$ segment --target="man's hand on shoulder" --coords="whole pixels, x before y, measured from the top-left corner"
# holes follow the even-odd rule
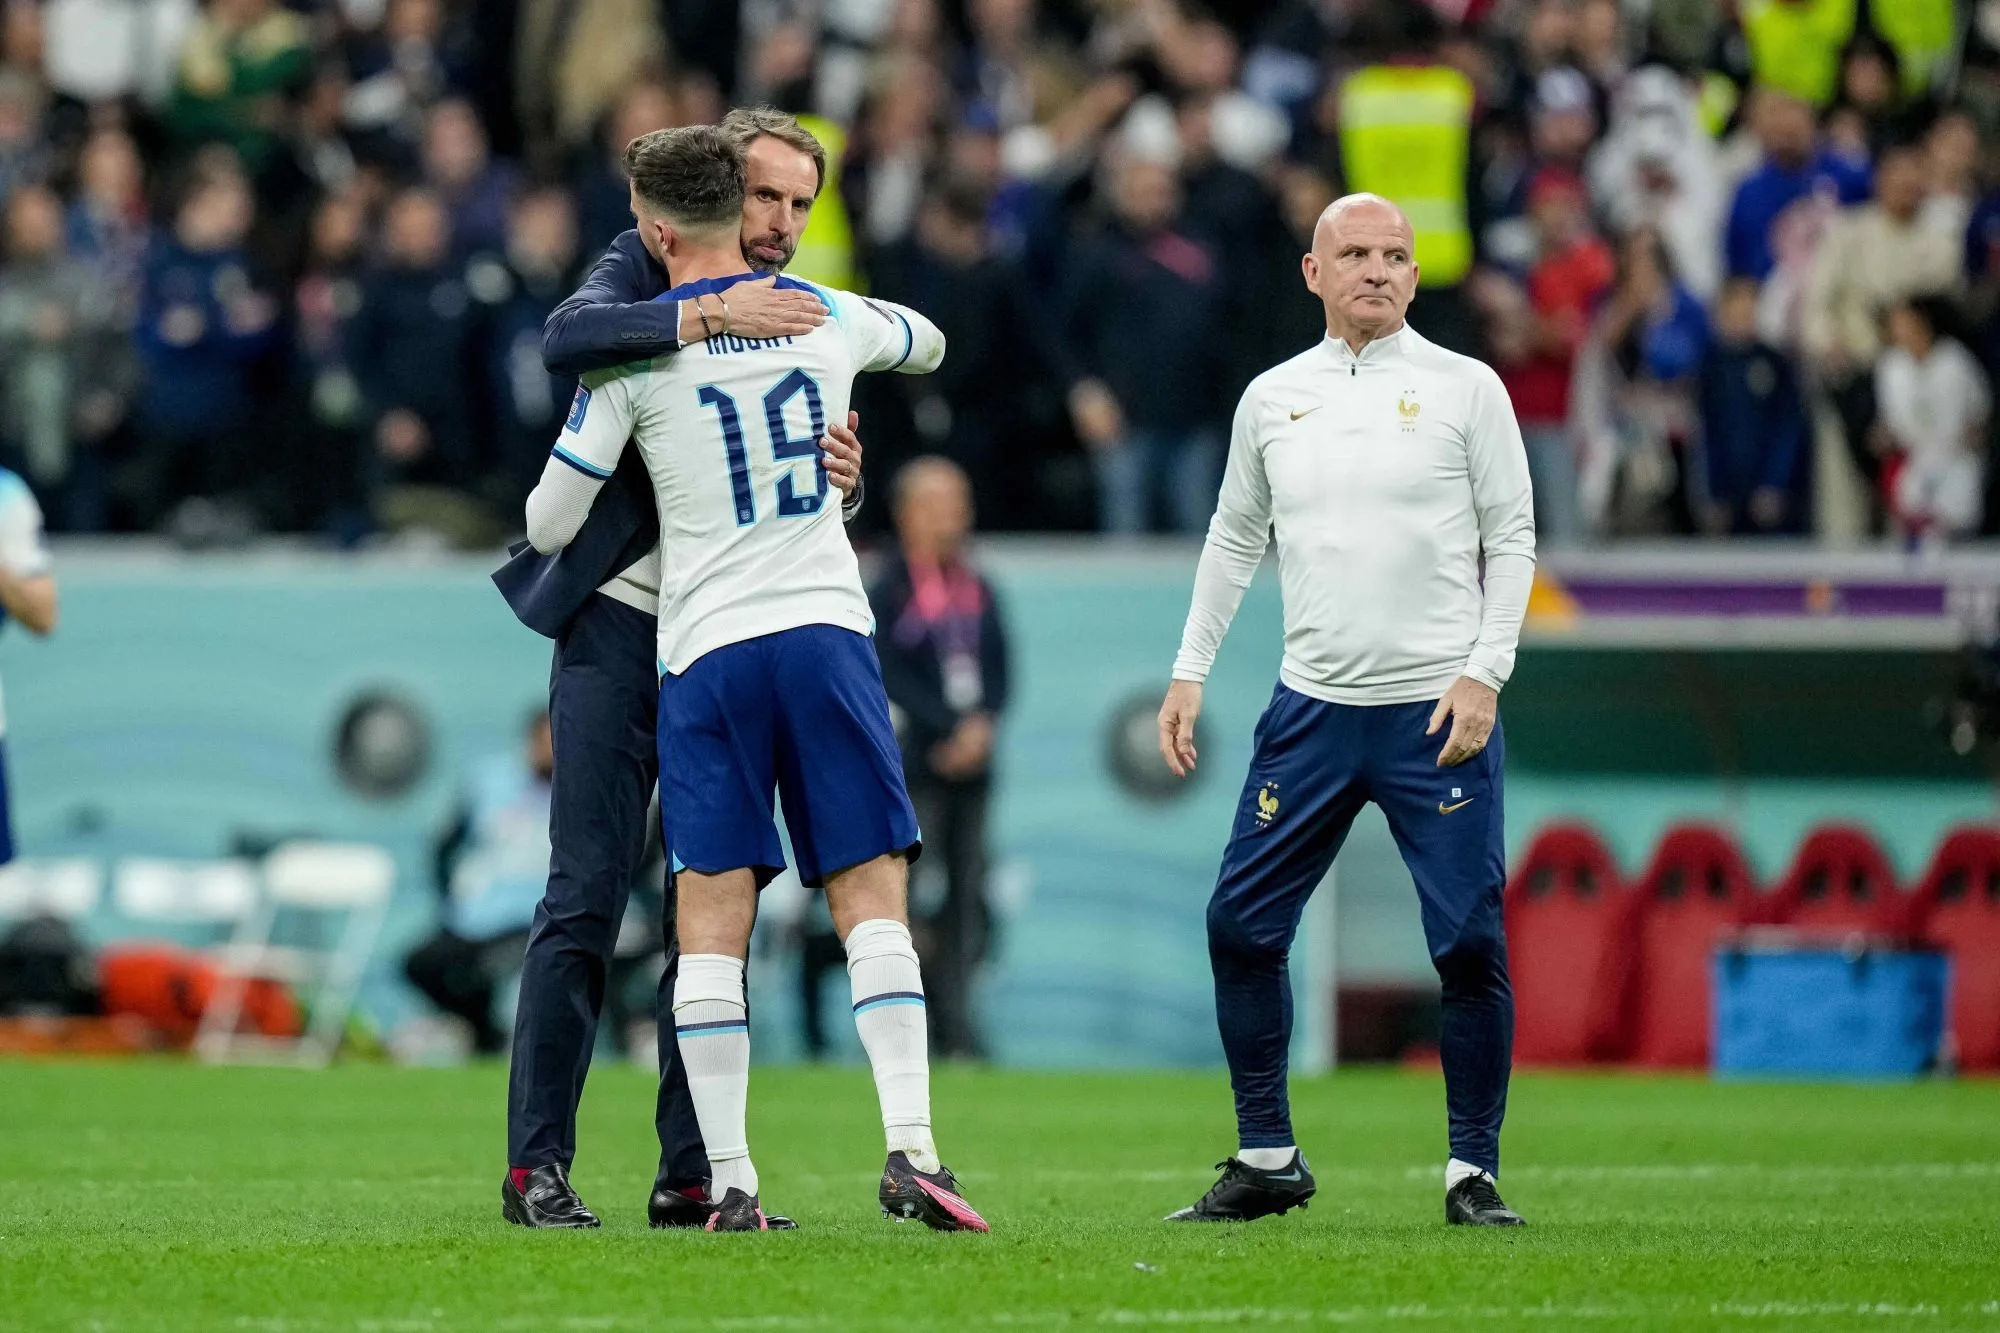
[[[1431,717],[1426,734],[1435,736],[1447,718],[1451,718],[1451,729],[1436,764],[1440,767],[1454,767],[1476,756],[1486,747],[1497,718],[1497,692],[1486,684],[1462,675],[1439,701]]]
[[[1202,707],[1203,683],[1195,681],[1174,680],[1170,685],[1158,717],[1160,753],[1175,777],[1184,778],[1194,771],[1197,757],[1194,741],[1195,724]]]
[[[830,312],[815,292],[795,287],[778,287],[774,276],[735,284],[718,296],[698,298],[700,314],[683,306],[683,337],[688,341],[723,332],[724,301],[727,307],[727,332],[733,336],[752,339],[805,336],[824,323]],[[707,315],[706,333],[700,315]],[[691,337],[687,325],[691,323],[696,326]]]

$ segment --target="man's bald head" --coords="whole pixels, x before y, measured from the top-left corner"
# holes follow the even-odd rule
[[[1322,212],[1314,230],[1313,249],[1317,252],[1352,218],[1365,227],[1371,223],[1399,227],[1413,251],[1414,233],[1406,214],[1393,202],[1377,194],[1362,192],[1336,198]]]
[[[921,560],[940,561],[954,557],[965,542],[974,518],[969,478],[959,464],[938,455],[925,455],[908,462],[897,472],[894,485],[894,510],[899,536],[907,554]]]
[[[1376,194],[1358,193],[1338,198],[1321,213],[1314,231],[1312,251],[1301,261],[1308,288],[1323,301],[1330,336],[1344,339],[1357,350],[1368,341],[1400,330],[1416,288],[1418,275],[1411,222],[1395,203]]]

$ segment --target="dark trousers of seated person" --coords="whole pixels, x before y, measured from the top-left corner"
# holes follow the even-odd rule
[[[494,995],[501,984],[519,968],[528,934],[518,931],[485,940],[470,940],[444,929],[409,953],[404,964],[405,975],[440,1011],[463,1018],[472,1028],[474,1048],[479,1054],[493,1054],[507,1048],[508,1033],[493,1021]]]
[[[842,941],[828,921],[811,921],[810,917],[802,938],[799,976],[803,1037],[808,1058],[823,1059],[829,1054],[830,1047],[825,1000],[825,979],[829,974],[845,971],[846,959]]]
[[[912,916],[922,969],[934,1052],[945,1058],[984,1059],[985,1046],[974,1009],[975,982],[991,950],[992,924],[987,892],[988,853],[986,831],[991,784],[983,777],[973,781],[954,781],[915,775],[909,786],[930,855],[936,856],[944,869],[945,893],[935,908]]]

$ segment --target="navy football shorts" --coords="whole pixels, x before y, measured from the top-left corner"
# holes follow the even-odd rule
[[[662,835],[675,867],[713,874],[746,867],[755,870],[760,886],[786,866],[772,807],[774,790],[780,799],[799,874],[806,886],[819,887],[829,875],[889,853],[918,854],[921,841],[871,640],[846,628],[813,624],[731,644],[704,654],[679,675],[663,674],[660,689],[658,732]]]

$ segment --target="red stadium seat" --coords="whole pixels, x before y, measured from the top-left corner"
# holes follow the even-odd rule
[[[1635,891],[1638,913],[1635,950],[1632,1059],[1636,1063],[1661,1068],[1704,1068],[1711,1058],[1712,958],[1720,941],[1756,915],[1756,885],[1744,857],[1728,832],[1707,825],[1682,825],[1667,831]]]
[[[1534,836],[1508,884],[1504,902],[1510,971],[1516,1002],[1515,1059],[1524,1064],[1572,1064],[1620,1056],[1625,1033],[1625,985],[1632,918],[1630,898],[1611,853],[1592,828],[1572,824],[1547,827]]]
[[[1967,828],[1955,831],[1942,842],[1915,894],[1920,935],[1951,958],[1951,972],[1948,1023],[1960,1068],[1970,1071],[2000,1072],[2000,829]]]
[[[1812,831],[1800,845],[1790,869],[1779,884],[1770,903],[1770,922],[1810,932],[1908,935],[1910,900],[1899,892],[1895,872],[1881,846],[1867,830],[1851,825],[1824,825]]]

